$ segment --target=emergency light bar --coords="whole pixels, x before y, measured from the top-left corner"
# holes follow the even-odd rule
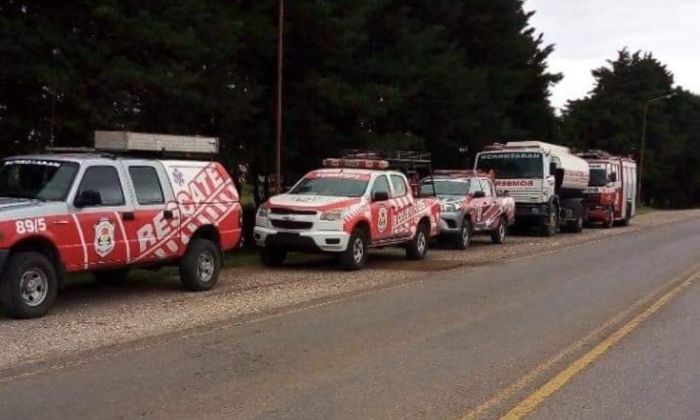
[[[323,160],[323,167],[342,168],[369,169],[379,169],[383,170],[389,168],[389,164],[387,161],[375,159],[345,159],[329,158]]]

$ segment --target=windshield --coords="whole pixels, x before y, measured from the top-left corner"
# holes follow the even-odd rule
[[[421,185],[421,195],[433,195],[433,186],[434,184],[435,193],[439,196],[465,196],[469,194],[470,181],[466,180],[457,181],[455,180],[435,180],[432,184],[428,180]]]
[[[608,181],[607,173],[605,169],[590,169],[590,177],[589,186],[593,187],[602,186],[606,186]]]
[[[368,184],[368,180],[348,177],[307,177],[301,180],[289,193],[291,194],[327,196],[354,197],[359,197],[363,195],[366,190]]]
[[[78,169],[77,163],[27,159],[16,160],[3,160],[0,169],[0,196],[7,197],[44,200],[45,201],[65,201]]]
[[[543,161],[541,153],[527,152],[509,152],[507,153],[488,153],[479,155],[477,163],[476,169],[483,172],[489,172],[493,169],[496,178],[501,179],[532,178],[543,178]]]

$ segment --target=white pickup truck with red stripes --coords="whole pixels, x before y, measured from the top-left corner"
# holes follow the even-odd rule
[[[324,164],[325,168],[312,171],[296,183],[289,192],[272,197],[258,209],[253,237],[261,250],[262,262],[269,266],[282,265],[289,251],[300,251],[335,254],[342,268],[353,270],[362,268],[366,261],[368,249],[389,246],[404,246],[408,259],[423,259],[427,253],[429,238],[439,235],[440,204],[436,197],[415,198],[405,175],[401,172],[388,170],[389,162],[373,159],[325,159]]]
[[[91,271],[99,278],[117,279],[125,276],[132,266],[157,268],[166,265],[179,265],[181,279],[186,289],[198,291],[211,289],[217,281],[222,262],[222,252],[237,247],[241,236],[241,210],[238,193],[230,177],[220,163],[210,162],[143,159],[134,159],[105,154],[48,154],[13,157],[0,161],[0,306],[10,316],[24,318],[42,316],[55,299],[65,273]]]

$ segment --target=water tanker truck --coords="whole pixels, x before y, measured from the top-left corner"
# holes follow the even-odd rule
[[[585,160],[575,155],[566,147],[538,141],[516,141],[518,142],[496,143],[487,147],[476,156],[475,169],[484,172],[493,172],[496,180],[496,187],[499,194],[513,197],[516,204],[516,225],[534,227],[540,230],[547,236],[554,236],[560,227],[571,232],[580,232],[586,220],[586,210],[583,193],[589,183],[589,165]]]

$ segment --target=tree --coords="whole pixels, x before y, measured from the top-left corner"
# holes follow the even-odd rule
[[[598,148],[620,155],[635,154],[639,151],[642,127],[643,109],[649,99],[676,92],[677,96],[667,101],[655,103],[649,113],[647,123],[647,137],[643,180],[645,201],[656,206],[686,206],[700,203],[697,180],[688,171],[700,156],[698,122],[698,106],[700,98],[680,88],[674,88],[673,74],[649,53],[632,53],[622,49],[615,61],[608,61],[608,65],[594,70],[595,87],[589,96],[583,99],[569,102],[562,116],[561,141],[581,149]]]

